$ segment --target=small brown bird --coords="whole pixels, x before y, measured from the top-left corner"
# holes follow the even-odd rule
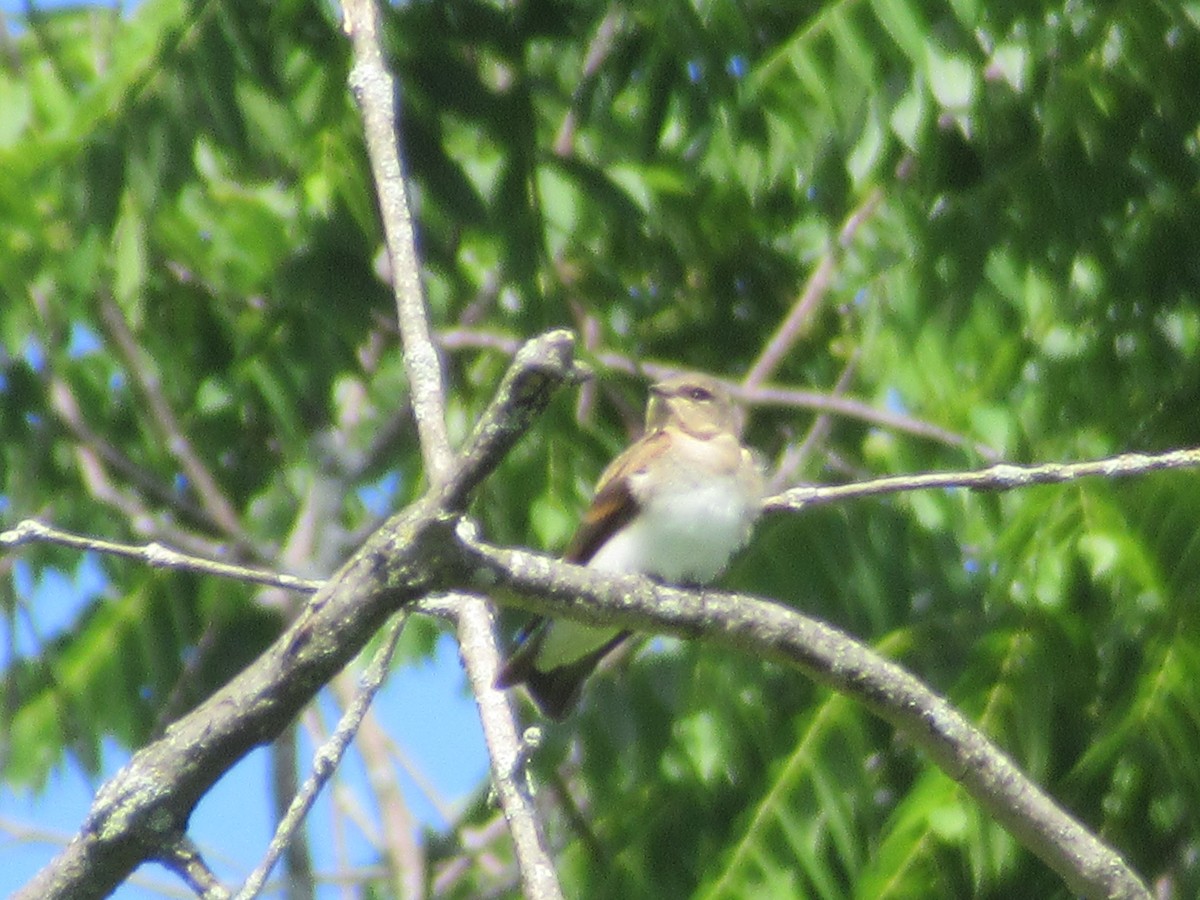
[[[600,476],[593,499],[563,559],[605,572],[646,574],[667,583],[696,585],[711,582],[749,538],[760,508],[764,487],[762,471],[751,452],[740,443],[739,416],[726,390],[713,377],[686,373],[651,386],[644,435],[615,459]],[[560,719],[571,710],[586,679],[603,657],[630,634],[563,620],[536,619],[526,630],[526,637],[498,674],[498,688],[524,683],[543,714]]]

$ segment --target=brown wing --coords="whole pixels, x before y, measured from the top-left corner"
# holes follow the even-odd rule
[[[565,561],[585,565],[612,535],[631,520],[638,511],[638,502],[630,490],[629,476],[647,466],[666,449],[670,442],[669,436],[662,430],[644,437],[629,447],[611,463],[601,475],[595,495],[563,557]]]
[[[651,464],[669,445],[670,437],[660,430],[645,437],[632,445],[606,468],[599,479],[595,495],[563,557],[567,561],[585,565],[606,541],[638,512],[638,503],[629,486],[629,476]],[[551,622],[538,616],[525,628],[523,641],[503,665],[495,681],[496,688],[504,688],[524,683],[540,709],[546,714],[557,719],[563,718],[573,706],[583,682],[602,658],[629,636],[623,632],[594,652],[571,664],[546,671],[537,669],[538,655]]]

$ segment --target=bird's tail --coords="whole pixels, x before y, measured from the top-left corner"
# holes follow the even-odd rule
[[[576,705],[583,684],[602,659],[629,636],[629,632],[622,632],[592,652],[570,663],[543,671],[536,667],[537,656],[546,631],[543,627],[531,630],[528,637],[504,663],[495,681],[496,688],[506,688],[524,684],[530,696],[542,714],[556,720],[564,719]]]

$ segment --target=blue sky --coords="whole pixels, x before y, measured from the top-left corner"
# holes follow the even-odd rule
[[[397,668],[375,699],[375,709],[384,727],[442,798],[452,805],[466,797],[485,775],[487,762],[473,702],[465,695],[455,642],[444,636],[433,661]],[[83,821],[97,785],[70,762],[54,773],[43,792],[35,794],[0,784],[0,896],[9,896],[50,860]],[[268,805],[268,754],[260,748],[236,765],[199,804],[189,830],[218,874],[227,884],[240,883],[262,854],[272,829]],[[99,566],[84,560],[75,578],[58,572],[34,584],[25,565],[14,566],[13,582],[20,598],[36,614],[39,634],[44,641],[68,625],[80,608],[102,584]],[[153,864],[140,869],[137,884],[125,884],[113,896],[127,900],[189,894],[174,875]],[[401,777],[406,799],[417,818],[438,828],[446,824],[436,808],[406,775]],[[338,771],[344,787],[366,800],[365,777],[353,748]],[[330,834],[331,810],[328,786],[308,821],[312,836]],[[350,861],[359,865],[373,862],[372,850],[352,826],[346,829]],[[336,862],[326,840],[311,840],[317,871],[330,871]],[[105,745],[104,770],[109,775],[128,759],[128,754],[111,742]],[[0,647],[10,647],[9,621],[0,620]],[[11,636],[19,648],[27,649],[30,639],[18,622],[18,634]],[[328,727],[332,728],[335,712],[326,705],[321,709]],[[304,740],[303,759],[311,759],[312,746]],[[33,835],[14,836],[12,829],[29,829]],[[168,893],[146,886],[147,882],[166,887]],[[334,897],[332,887],[320,895]]]

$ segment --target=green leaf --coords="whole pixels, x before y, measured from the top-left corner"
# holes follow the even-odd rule
[[[932,41],[926,45],[925,71],[930,91],[941,106],[952,113],[964,113],[973,107],[976,91],[976,69],[970,62],[959,55],[947,52]]]
[[[14,80],[5,73],[0,73],[0,151],[16,144],[19,139],[31,123],[33,110],[32,95],[28,85]]]
[[[925,44],[928,27],[923,20],[918,5],[907,0],[871,0],[871,8],[889,35],[913,63],[921,64],[925,53]]]
[[[130,329],[136,333],[141,328],[143,319],[144,288],[147,275],[147,253],[144,221],[131,194],[127,192],[122,199],[120,210],[113,236],[113,295],[125,313]]]

